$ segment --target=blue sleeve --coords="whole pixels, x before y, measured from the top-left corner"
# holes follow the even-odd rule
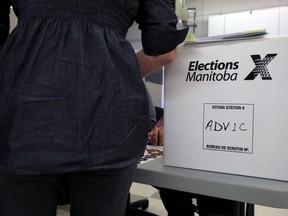
[[[175,49],[177,45],[183,42],[188,32],[188,28],[177,30],[176,26],[178,21],[177,17],[173,10],[171,5],[170,0],[140,0],[139,8],[136,21],[139,25],[139,29],[141,30],[142,38],[142,44],[144,51],[147,55],[158,55],[166,53]]]

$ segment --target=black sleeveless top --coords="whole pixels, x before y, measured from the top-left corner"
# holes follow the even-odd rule
[[[142,31],[142,41],[145,52],[150,55],[158,55],[169,51],[173,49],[184,40],[187,30],[176,31],[177,16],[172,12],[169,0],[11,0],[12,4],[19,12],[19,19],[17,27],[9,36],[0,51],[0,169],[15,173],[26,175],[48,173],[60,173],[77,171],[115,169],[124,168],[136,162],[141,156],[145,148],[149,122],[149,112],[146,91],[140,75],[135,52],[125,37],[129,27],[136,21]]]

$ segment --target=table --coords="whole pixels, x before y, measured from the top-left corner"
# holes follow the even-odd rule
[[[161,157],[139,165],[136,173],[135,182],[156,186],[205,195],[233,200],[241,202],[255,204],[277,208],[283,208],[288,209],[288,182],[266,179],[236,175],[189,169],[175,167],[163,166],[163,157]],[[253,206],[249,205],[248,208],[253,211]]]

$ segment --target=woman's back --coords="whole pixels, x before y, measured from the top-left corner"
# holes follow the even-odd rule
[[[130,44],[125,38],[128,29],[135,20],[139,23],[139,27],[143,32],[145,52],[155,55],[163,53],[175,48],[177,44],[183,40],[183,36],[177,38],[176,29],[177,18],[171,9],[169,1],[139,0],[80,0],[11,0],[12,4],[19,12],[19,20],[18,25],[5,42],[0,54],[0,168],[22,174],[57,173],[85,170],[97,170],[123,168],[135,163],[141,156],[144,150],[148,132],[149,114],[146,91],[140,74],[135,52]],[[165,35],[163,41],[161,35]]]

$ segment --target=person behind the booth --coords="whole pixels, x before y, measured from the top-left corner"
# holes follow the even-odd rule
[[[195,211],[201,216],[215,216],[213,215],[222,216],[234,216],[234,209],[237,202],[229,200],[207,196],[187,192],[179,191],[175,190],[166,188],[156,187],[159,191],[160,197],[162,201],[164,206],[168,213],[168,216],[194,216]],[[147,134],[151,144],[156,145],[164,145],[164,117],[162,117],[156,124],[154,128]],[[193,205],[192,199],[196,199],[197,205]]]
[[[172,61],[176,55],[176,48],[184,39],[189,29],[177,30],[177,17],[173,11],[169,0],[23,0],[0,0],[0,28],[4,27],[0,50],[0,216],[7,216],[56,216],[59,182],[63,174],[68,178],[70,186],[71,216],[117,216],[124,215],[129,191],[136,170],[137,164],[145,149],[149,124],[149,113],[147,95],[142,78]],[[128,28],[135,22],[140,26],[143,49],[136,53],[126,38]],[[10,3],[19,12],[17,26],[7,38],[6,24],[9,19]]]

